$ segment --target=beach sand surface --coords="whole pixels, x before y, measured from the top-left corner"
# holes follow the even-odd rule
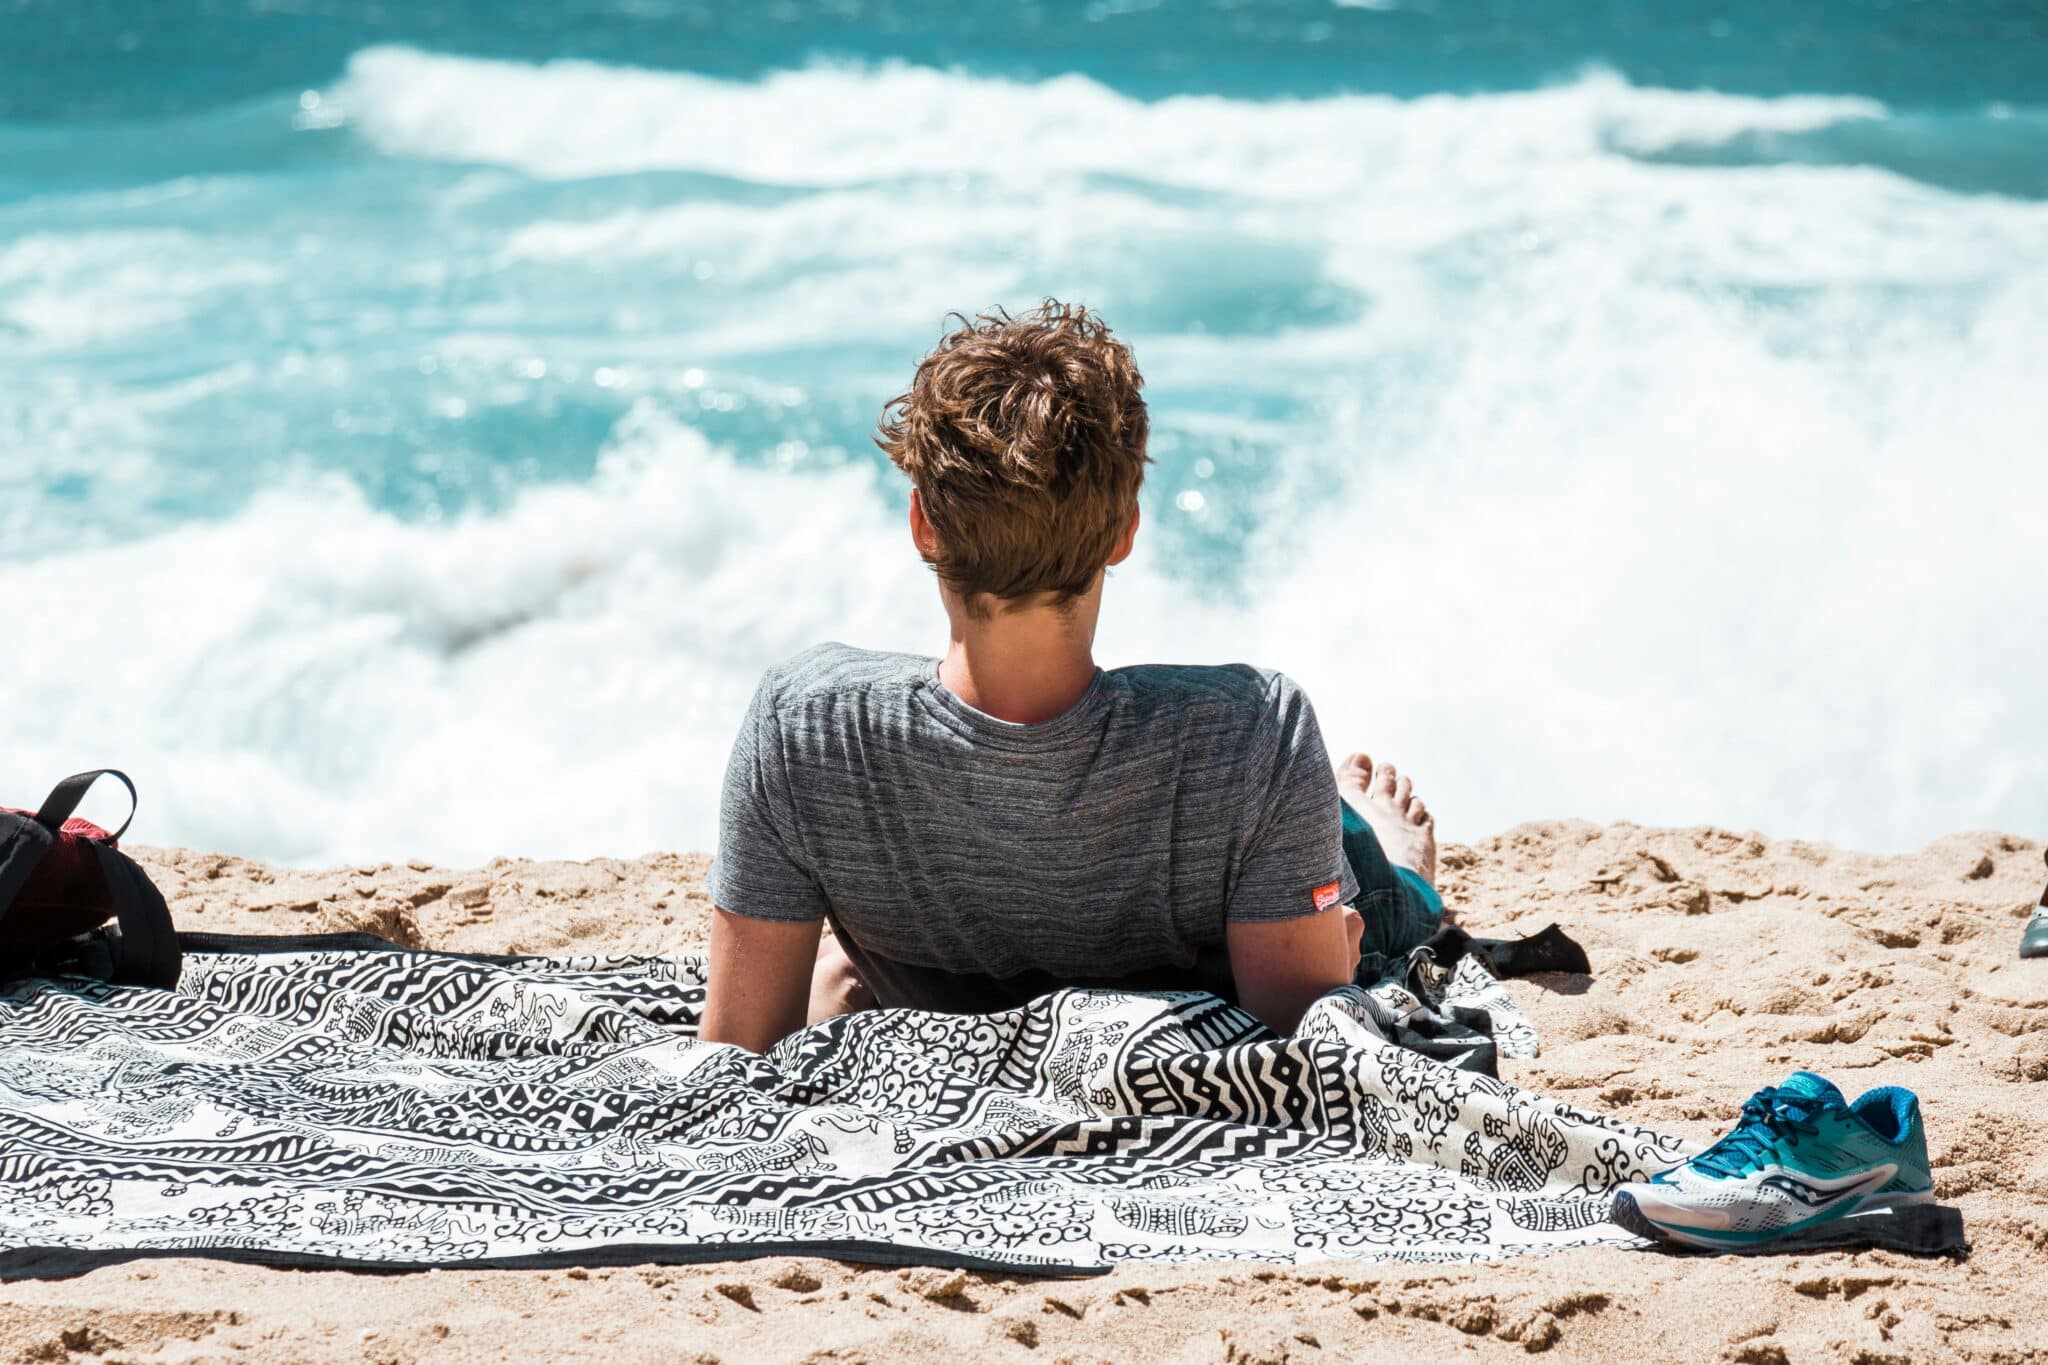
[[[1574,1360],[2023,1361],[2048,1356],[2048,961],[2020,962],[2015,945],[2044,875],[2040,844],[1995,832],[1952,835],[1908,856],[1881,857],[1709,828],[1660,829],[1566,821],[1529,824],[1444,854],[1444,890],[1474,933],[1520,935],[1556,921],[1590,950],[1593,977],[1538,977],[1512,986],[1544,1037],[1540,1060],[1505,1063],[1507,1080],[1694,1139],[1716,1136],[1750,1092],[1800,1066],[1824,1071],[1848,1091],[1899,1083],[1922,1094],[1940,1197],[1962,1210],[1973,1249],[1963,1260],[1876,1250],[1711,1258],[1599,1249],[1480,1266],[1127,1266],[1103,1278],[1060,1281],[782,1259],[703,1266],[388,1274],[289,1271],[188,1259],[138,1261],[61,1280],[0,1283],[0,1360],[587,1360],[624,1361],[1330,1361],[1374,1357],[1514,1359],[1551,1350]],[[304,873],[192,850],[142,850],[183,928],[276,934],[368,930],[412,946],[494,952],[682,952],[701,946],[708,928],[703,855],[548,864],[506,859],[465,871],[407,863]]]

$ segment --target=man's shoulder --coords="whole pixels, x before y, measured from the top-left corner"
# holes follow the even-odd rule
[[[780,710],[805,707],[820,700],[868,693],[880,685],[909,684],[930,661],[914,655],[861,649],[838,642],[825,642],[806,649],[770,667],[763,676],[761,691]]]
[[[1144,664],[1115,669],[1133,698],[1148,706],[1199,706],[1240,713],[1261,714],[1287,709],[1303,696],[1300,687],[1284,673],[1241,663],[1205,665]]]

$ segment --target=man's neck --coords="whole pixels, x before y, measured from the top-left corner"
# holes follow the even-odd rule
[[[953,623],[949,649],[939,665],[939,681],[969,706],[1002,720],[1028,725],[1052,719],[1071,709],[1088,691],[1098,670],[1091,651],[1100,602],[1099,581],[1096,589],[1064,607],[1037,606],[1014,612],[996,611],[984,618],[972,617],[955,601],[946,602]]]

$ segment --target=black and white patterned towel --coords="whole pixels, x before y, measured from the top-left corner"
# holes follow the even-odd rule
[[[900,1011],[859,1014],[792,1036],[764,1059],[693,1038],[705,988],[700,958],[479,959],[395,950],[296,946],[286,951],[194,953],[176,993],[43,979],[0,986],[0,1254],[185,1252],[299,1263],[403,1265],[713,1259],[775,1252],[1051,1271],[1092,1270],[1123,1259],[1482,1259],[1634,1238],[1606,1221],[1607,1190],[1679,1159],[1676,1141],[1386,1044],[1375,1023],[1401,1002],[1348,989],[1319,1001],[1294,1039],[1278,1039],[1212,996],[1069,991],[987,1018]],[[1498,985],[1472,964],[1448,995],[1494,1012],[1504,1053],[1527,1052],[1535,1040]]]

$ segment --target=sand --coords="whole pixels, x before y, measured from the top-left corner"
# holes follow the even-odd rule
[[[2044,875],[2040,845],[2000,834],[1953,835],[1909,856],[1878,857],[1724,831],[1558,822],[1527,825],[1445,854],[1445,889],[1474,932],[1528,933],[1556,920],[1588,946],[1593,978],[1548,977],[1515,986],[1546,1042],[1540,1060],[1506,1064],[1508,1080],[1698,1139],[1718,1133],[1748,1092],[1800,1065],[1825,1071],[1850,1090],[1897,1082],[1923,1095],[1940,1197],[1962,1209],[1974,1249],[1963,1261],[1876,1251],[1695,1258],[1605,1249],[1447,1269],[1330,1264],[1305,1269],[1133,1266],[1096,1280],[1048,1281],[783,1259],[701,1267],[381,1274],[282,1271],[193,1260],[137,1262],[61,1281],[0,1283],[0,1360],[494,1359],[926,1361],[1337,1360],[1396,1353],[1504,1360],[1551,1350],[1582,1359],[2015,1361],[2048,1357],[2048,961],[2019,961],[2017,937]],[[688,950],[707,932],[702,855],[567,864],[504,860],[464,872],[414,864],[304,873],[202,852],[142,851],[184,928],[276,933],[370,930],[411,945],[487,951]]]

